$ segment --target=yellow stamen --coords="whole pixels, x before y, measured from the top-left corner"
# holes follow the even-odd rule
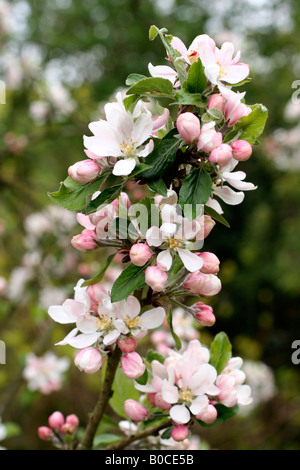
[[[182,401],[187,402],[191,403],[192,402],[194,397],[192,392],[190,388],[188,387],[183,389],[182,388],[179,392],[179,396]]]
[[[110,327],[111,325],[111,319],[105,314],[101,314],[99,318],[98,318],[96,323],[98,328],[102,330],[104,330]]]
[[[169,245],[170,249],[173,249],[174,251],[178,251],[178,249],[182,247],[184,244],[184,240],[181,238],[177,238],[173,237],[175,238],[170,238],[167,242]]]
[[[134,329],[140,326],[140,319],[141,318],[137,317],[133,319],[127,314],[124,319],[125,324],[126,324],[129,329]]]

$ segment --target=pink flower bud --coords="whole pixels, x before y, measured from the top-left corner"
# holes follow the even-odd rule
[[[75,236],[71,239],[71,243],[73,247],[79,251],[85,252],[87,251],[91,251],[97,248],[98,248],[98,246],[96,242],[96,235],[94,231],[88,229],[84,229],[81,234],[79,234]]]
[[[214,254],[210,252],[204,252],[197,254],[203,261],[203,265],[200,271],[206,274],[216,274],[219,272],[219,268],[220,262],[217,256]]]
[[[68,168],[69,177],[78,182],[83,183],[89,182],[94,180],[98,175],[101,169],[99,165],[95,161],[91,160],[83,160],[76,163]]]
[[[127,416],[134,421],[139,422],[143,421],[148,417],[148,413],[145,407],[144,407],[139,403],[133,399],[129,399],[124,402],[124,410]]]
[[[136,340],[132,337],[123,337],[118,340],[118,345],[122,352],[126,353],[130,353],[134,351],[135,351],[137,344]]]
[[[202,215],[195,220],[200,224],[200,229],[198,233],[197,234],[197,238],[198,240],[202,238],[198,236],[201,234],[204,240],[210,233],[213,228],[216,224],[216,222],[208,215]]]
[[[204,302],[198,302],[191,307],[192,311],[193,314],[197,322],[202,326],[212,326],[215,322],[216,321],[215,316],[214,316],[212,307],[203,303]]]
[[[198,118],[193,113],[187,112],[179,115],[177,119],[176,124],[178,131],[181,136],[187,143],[191,143],[197,139],[200,135],[200,122]]]
[[[49,425],[53,430],[58,431],[60,430],[65,421],[64,417],[62,413],[58,411],[56,411],[49,416],[48,421]]]
[[[211,109],[211,108],[220,110],[223,114],[225,106],[225,102],[226,102],[223,96],[218,94],[213,94],[209,99],[208,104],[208,108]]]
[[[128,193],[122,192],[121,191],[120,196],[123,204],[127,209],[131,206],[131,202],[127,194]],[[117,210],[119,203],[119,198],[117,198],[111,203]]]
[[[79,424],[79,419],[76,414],[71,414],[66,417],[66,423],[69,427],[71,431],[71,433],[74,433],[76,430]]]
[[[196,418],[206,423],[207,424],[212,424],[217,418],[217,409],[211,404],[209,404],[206,409],[205,409],[202,411],[197,415],[196,414]]]
[[[73,431],[73,427],[66,423],[62,426],[61,430],[62,434],[74,434],[72,433],[76,430]]]
[[[252,153],[252,148],[251,144],[247,141],[243,140],[237,140],[231,143],[232,153],[232,154],[235,159],[239,161],[246,161],[251,157]]]
[[[46,440],[44,441],[51,440],[54,435],[52,430],[48,427],[44,426],[42,426],[38,428],[38,435],[41,440]]]
[[[226,103],[224,112],[225,116],[225,120],[228,121],[228,126],[233,126],[241,117],[246,116],[251,112],[251,108],[247,107],[244,103],[242,103],[238,100],[233,100],[229,99]]]
[[[156,393],[154,403],[155,401],[155,406],[164,410],[169,410],[171,409],[171,405],[163,399],[162,394],[163,393]]]
[[[186,279],[184,286],[187,289],[191,292],[196,294],[205,296],[210,297],[217,294],[221,289],[221,283],[220,279],[216,276],[212,274],[205,274],[198,271],[189,274]]]
[[[127,377],[131,379],[135,379],[139,377],[144,374],[145,368],[145,364],[144,364],[142,359],[139,354],[135,352],[130,352],[132,353],[125,354],[122,356],[121,363],[121,368],[123,372]]]
[[[147,398],[149,402],[152,406],[156,406],[155,401],[155,399],[156,393],[147,393]]]
[[[75,357],[74,362],[78,369],[85,372],[85,373],[92,374],[96,372],[101,368],[103,360],[100,352],[97,348],[88,347],[79,351]]]
[[[178,425],[174,427],[171,432],[171,436],[175,441],[180,442],[189,437],[189,431],[187,426],[185,425]]]
[[[206,153],[210,153],[211,152],[222,144],[222,133],[218,132],[215,131],[213,122],[208,122],[210,123],[205,123],[202,127],[200,135],[197,142],[197,149],[202,151]]]
[[[152,253],[150,247],[145,243],[135,243],[131,248],[129,253],[130,259],[133,264],[137,266],[144,266],[145,263],[152,257]]]
[[[209,159],[208,159],[210,163],[214,163],[220,165],[220,166],[224,166],[228,164],[232,157],[232,148],[227,144],[221,144],[221,145],[213,150],[210,154]]]
[[[98,310],[98,305],[103,299],[103,294],[106,295],[106,291],[104,287],[99,283],[98,283],[88,286],[86,291],[90,298],[91,302],[91,310],[95,312],[99,311]]]
[[[165,286],[168,279],[168,274],[164,271],[163,271],[157,266],[150,266],[146,269],[145,274],[145,280],[147,284],[151,287],[153,291],[157,291],[158,292],[163,290]]]

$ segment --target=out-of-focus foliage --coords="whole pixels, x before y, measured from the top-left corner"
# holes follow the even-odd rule
[[[64,330],[54,329],[46,314],[46,302],[41,302],[41,291],[47,289],[52,304],[60,303],[59,290],[63,289],[67,296],[80,276],[88,276],[95,263],[91,256],[79,256],[68,244],[77,224],[65,226],[65,215],[55,223],[46,210],[46,217],[54,228],[54,234],[42,228],[40,220],[35,228],[39,244],[32,246],[28,240],[28,215],[45,210],[50,203],[46,192],[56,190],[59,182],[66,177],[68,166],[84,157],[82,135],[88,133],[87,123],[102,116],[103,104],[114,96],[116,89],[124,87],[126,76],[133,72],[148,75],[147,64],[160,65],[164,63],[164,51],[159,41],[148,42],[148,31],[151,24],[166,28],[189,45],[197,34],[208,33],[219,43],[229,40],[242,52],[242,60],[250,64],[253,82],[247,85],[247,103],[263,102],[270,111],[264,135],[247,165],[247,180],[259,185],[257,190],[247,194],[244,203],[232,210],[227,205],[225,215],[232,227],[217,226],[205,246],[206,251],[213,251],[221,260],[222,292],[213,300],[217,321],[211,335],[225,329],[229,334],[235,353],[247,359],[265,361],[276,373],[276,397],[264,403],[245,418],[235,418],[228,426],[202,431],[212,448],[257,449],[299,449],[299,371],[291,361],[291,343],[300,336],[299,304],[300,298],[300,187],[299,183],[300,153],[296,136],[300,118],[300,105],[291,101],[293,92],[292,83],[300,77],[300,4],[295,0],[244,0],[240,1],[154,0],[86,0],[82,2],[67,0],[24,0],[5,2],[0,0],[0,79],[6,83],[6,105],[0,104],[0,187],[2,203],[0,207],[0,274],[8,281],[9,290],[4,288],[0,305],[0,337],[7,344],[7,365],[0,365],[0,414],[4,421],[18,423],[20,436],[2,441],[7,448],[35,449],[47,447],[37,439],[36,430],[56,408],[66,413],[76,412],[84,423],[97,395],[97,377],[85,376],[72,366],[68,373],[68,380],[62,389],[47,396],[28,390],[22,376],[26,354],[31,351],[41,354],[51,349],[59,356],[71,354],[68,349],[52,346],[64,335]],[[11,274],[20,266],[27,269],[19,272],[17,280],[26,285],[19,297],[14,294],[18,287]],[[62,245],[58,246],[61,224],[64,228]],[[74,267],[79,260],[79,273]],[[202,332],[203,339],[211,333]]]

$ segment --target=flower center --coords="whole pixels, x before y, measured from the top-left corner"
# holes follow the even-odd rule
[[[219,73],[217,79],[218,80],[219,80],[223,77],[227,75],[229,73],[223,68],[222,64],[220,64],[217,60],[217,64],[220,68]]]
[[[174,251],[178,251],[178,249],[182,247],[184,244],[184,240],[181,238],[177,238],[173,237],[166,241],[169,245],[170,249],[173,249]]]
[[[187,55],[189,59],[191,64],[192,64],[197,61],[199,57],[199,53],[195,50],[189,51]]]
[[[129,329],[134,329],[140,326],[140,319],[141,318],[137,317],[133,319],[127,314],[124,319],[125,324],[126,324]]]
[[[180,389],[179,394],[180,399],[184,401],[185,402],[189,402],[190,404],[193,400],[193,394],[190,388],[188,387],[187,387],[183,389]]]
[[[135,145],[137,142],[132,140],[128,135],[126,141],[124,140],[119,147],[123,154],[127,157],[133,156],[135,149]]]
[[[105,330],[111,326],[111,319],[105,314],[101,314],[99,318],[97,320],[97,328],[102,329],[100,330]]]

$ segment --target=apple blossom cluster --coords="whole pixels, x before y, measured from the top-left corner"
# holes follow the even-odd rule
[[[174,440],[181,441],[189,436],[188,425],[193,418],[208,424],[214,423],[218,417],[218,410],[223,407],[232,408],[238,404],[243,406],[248,405],[252,402],[250,385],[244,385],[246,375],[241,369],[243,362],[240,357],[231,357],[219,374],[214,366],[210,362],[210,354],[208,349],[202,346],[198,340],[191,340],[186,350],[182,353],[170,350],[168,356],[163,363],[155,359],[151,364],[151,379],[146,385],[134,384],[139,391],[147,394],[147,402],[151,405],[147,408],[137,401],[129,399],[125,402],[124,409],[128,417],[136,422],[142,422],[151,416],[151,407],[157,408],[168,413],[174,426],[171,435]]]
[[[204,34],[196,37],[188,48],[177,37],[167,34],[167,30],[151,26],[149,34],[150,41],[159,36],[166,50],[168,65],[148,65],[149,77],[133,72],[126,80],[127,90],[116,93],[116,100],[104,106],[105,118],[89,123],[90,135],[85,135],[83,141],[86,158],[71,165],[58,191],[49,194],[50,199],[68,210],[77,212],[77,220],[84,229],[70,240],[72,247],[81,252],[92,252],[100,247],[106,250],[99,271],[90,279],[78,281],[73,299],[68,298],[63,304],[50,306],[48,312],[53,321],[74,326],[57,345],[69,345],[78,350],[74,362],[79,369],[89,374],[105,369],[101,399],[96,406],[79,447],[84,450],[93,447],[97,416],[101,417],[108,402],[118,414],[144,426],[143,438],[159,434],[161,440],[182,443],[190,439],[190,426],[196,421],[203,425],[212,425],[234,415],[239,407],[251,404],[251,388],[245,383],[246,375],[241,369],[243,361],[238,357],[231,357],[231,345],[225,332],[217,334],[208,349],[199,342],[199,330],[214,325],[217,320],[209,299],[221,291],[220,262],[217,256],[203,247],[217,221],[229,228],[221,204],[237,205],[243,201],[245,191],[257,189],[254,184],[246,181],[246,173],[235,168],[245,163],[252,156],[252,148],[263,131],[267,115],[267,109],[261,104],[246,105],[244,92],[236,92],[233,88],[249,81],[250,66],[240,61],[240,52],[234,54],[234,45],[226,41],[219,49],[213,39]],[[136,350],[140,338],[146,345],[149,329],[158,351],[150,349],[143,358]],[[113,261],[122,268],[108,286],[102,281]],[[134,435],[108,448],[124,448],[139,438],[139,427]],[[132,396],[124,396],[125,391],[113,386],[116,374],[119,381],[126,381]],[[130,196],[129,188],[134,185],[140,188],[139,197]],[[165,420],[159,429],[150,427],[156,421]],[[139,403],[136,398],[138,391],[144,393]]]
[[[79,420],[76,414],[71,414],[65,417],[60,411],[55,411],[49,416],[48,421],[49,426],[40,426],[38,429],[38,435],[41,440],[47,441],[51,441],[54,446],[61,449],[66,450],[72,449],[75,443],[75,434],[79,424]]]

